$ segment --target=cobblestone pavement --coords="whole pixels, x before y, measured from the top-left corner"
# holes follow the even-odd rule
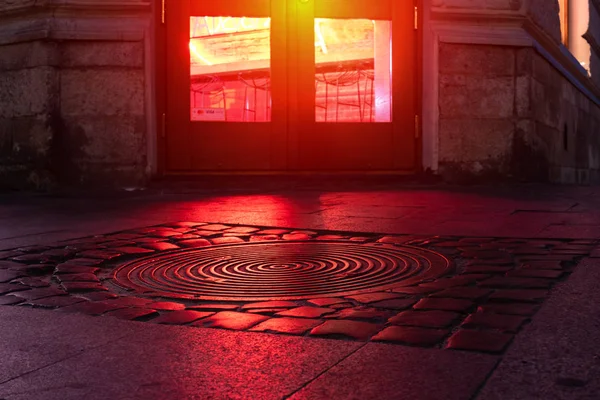
[[[173,223],[60,242],[44,246],[32,246],[0,251],[0,305],[53,309],[57,312],[79,313],[161,324],[186,325],[283,334],[395,343],[413,346],[495,353],[503,353],[514,337],[531,319],[556,283],[566,278],[583,258],[598,252],[598,241],[587,239],[537,239],[370,234],[194,222]],[[360,265],[367,268],[368,280],[356,272]],[[216,260],[222,265],[205,266]],[[329,278],[320,282],[315,276]],[[340,252],[332,256],[328,249]],[[290,282],[297,275],[303,279]]]

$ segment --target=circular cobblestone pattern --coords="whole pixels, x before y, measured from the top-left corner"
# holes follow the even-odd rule
[[[431,250],[409,246],[393,246],[378,244],[363,244],[348,242],[275,242],[271,243],[248,243],[175,251],[135,260],[118,268],[113,275],[114,282],[120,287],[148,295],[175,298],[210,300],[238,300],[245,301],[309,299],[320,296],[337,296],[355,294],[411,285],[425,280],[437,278],[448,272],[452,265],[448,258]]]

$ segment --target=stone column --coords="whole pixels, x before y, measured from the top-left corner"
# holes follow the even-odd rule
[[[150,136],[152,80],[150,59],[151,39],[151,3],[143,0],[123,0],[107,2],[100,0],[84,0],[8,1],[0,1],[0,182],[12,185],[19,183],[28,186],[46,187],[54,183],[128,185],[138,184],[149,176],[148,140]]]

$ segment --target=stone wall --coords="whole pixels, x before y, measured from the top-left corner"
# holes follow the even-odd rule
[[[58,93],[60,82],[59,73],[57,69],[57,44],[42,41],[12,44],[0,47],[0,181],[6,186],[43,186],[49,184],[54,131],[54,127],[60,116]]]
[[[149,3],[137,0],[121,0],[110,3],[75,0],[50,0],[30,2],[3,0],[0,4],[0,110],[0,187],[26,187],[47,188],[56,184],[106,184],[115,186],[139,184],[148,178],[148,112],[147,101],[150,84],[145,52],[151,15]]]
[[[441,44],[440,51],[439,105],[440,109],[439,134],[440,174],[450,180],[511,178],[515,180],[570,183],[598,182],[600,178],[600,109],[534,49],[503,46],[486,46],[451,44]]]

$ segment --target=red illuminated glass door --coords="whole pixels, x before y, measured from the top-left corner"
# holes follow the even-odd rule
[[[242,171],[382,171],[413,170],[415,163],[414,115],[416,111],[414,6],[411,1],[383,0],[167,0],[165,12],[166,74],[164,169],[170,173]]]
[[[242,0],[167,0],[165,12],[167,68],[167,83],[165,157],[166,171],[173,172],[285,170],[287,163],[285,40],[285,2],[265,0],[246,1]]]
[[[290,89],[290,97],[296,99],[294,111],[290,113],[290,165],[299,170],[371,170],[376,171],[413,170],[415,166],[416,58],[415,5],[410,0],[289,0],[288,17],[292,24],[290,34],[297,47],[289,55],[289,79],[295,83]]]

